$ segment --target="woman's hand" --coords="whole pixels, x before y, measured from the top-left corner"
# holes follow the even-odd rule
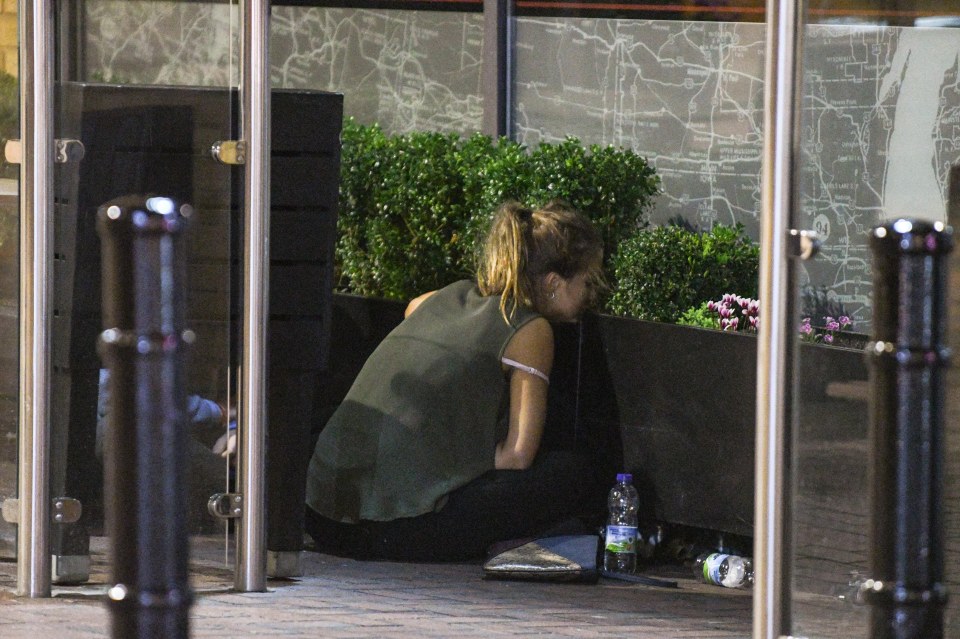
[[[506,438],[495,446],[495,469],[525,469],[532,465],[541,442],[546,415],[548,382],[534,375],[518,369],[511,368],[510,387],[509,426]],[[540,371],[549,376],[552,367],[554,345],[552,328],[545,318],[537,318],[527,323],[515,334],[504,351],[504,356]]]
[[[228,458],[234,455],[236,451],[236,429],[233,428],[221,435],[212,447],[212,452],[221,456],[221,457]]]

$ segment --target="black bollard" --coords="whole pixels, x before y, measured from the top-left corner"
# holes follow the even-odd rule
[[[943,609],[945,604],[943,518],[942,510],[944,435],[944,375],[951,354],[945,346],[948,255],[953,247],[952,230],[941,223],[900,219],[874,229],[870,237],[874,258],[874,340],[867,348],[871,377],[872,490],[871,495],[871,577],[863,586],[866,602],[871,605],[870,634],[871,639],[935,639],[944,637]]]
[[[98,228],[102,241],[103,301],[104,331],[100,334],[99,351],[111,376],[110,415],[105,442],[105,517],[112,548],[113,575],[107,602],[111,617],[112,636],[116,639],[172,639],[189,637],[189,610],[193,597],[188,581],[186,418],[186,398],[183,375],[184,348],[192,341],[192,333],[184,329],[185,266],[183,232],[192,209],[169,198],[130,196],[111,201],[98,209]]]

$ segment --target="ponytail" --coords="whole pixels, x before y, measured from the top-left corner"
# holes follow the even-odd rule
[[[477,275],[479,289],[483,295],[500,295],[500,309],[505,319],[509,320],[519,305],[532,306],[532,287],[527,275],[528,267],[528,247],[534,211],[515,202],[508,202],[501,206],[494,218],[486,240]]]

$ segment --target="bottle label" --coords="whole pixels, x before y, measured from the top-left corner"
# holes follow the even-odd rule
[[[605,550],[609,552],[620,553],[636,553],[637,527],[633,526],[611,525],[606,526],[605,545]]]
[[[728,554],[712,553],[703,561],[703,576],[706,583],[717,585],[722,585],[722,578],[720,574],[720,569],[721,565],[729,556]]]

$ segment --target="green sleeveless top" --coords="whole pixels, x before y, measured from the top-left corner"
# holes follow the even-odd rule
[[[450,492],[494,468],[495,444],[507,433],[499,424],[506,421],[510,389],[500,361],[507,343],[521,326],[539,315],[519,307],[509,325],[500,312],[498,296],[482,297],[472,281],[460,281],[434,293],[384,339],[365,364],[346,397],[319,436],[309,467],[305,502],[318,513],[336,521],[355,523],[361,520],[386,521],[440,510]]]

